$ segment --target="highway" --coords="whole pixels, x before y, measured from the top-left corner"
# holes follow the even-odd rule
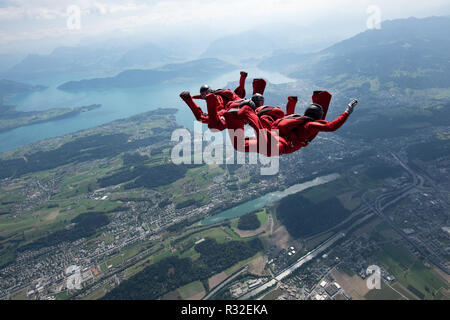
[[[424,187],[424,183],[425,179],[421,176],[417,174],[410,168],[396,155],[391,153],[394,159],[408,172],[412,179],[411,183],[406,184],[399,189],[381,194],[375,200],[373,206],[369,201],[365,199],[366,193],[362,195],[361,199],[364,205],[355,211],[345,222],[357,215],[366,213],[368,209],[374,213],[365,215],[343,231],[337,233],[320,245],[299,259],[290,266],[275,276],[268,282],[256,288],[239,298],[239,300],[249,299],[257,295],[267,289],[275,285],[305,263],[311,260],[334,244],[335,242],[344,237],[348,231],[371,217],[375,214],[385,221],[405,240],[431,261],[443,271],[449,275],[449,270],[437,258],[434,254],[429,253],[433,251],[425,250],[414,242],[384,214],[384,210],[390,206],[411,194]]]
[[[233,275],[224,280],[223,282],[218,285],[209,293],[206,296],[201,299],[203,300],[207,300],[211,297],[222,288],[227,284],[233,280],[237,277],[244,272],[248,270],[248,265],[246,266]]]
[[[408,243],[445,273],[450,274],[448,269],[433,252],[434,251],[428,249],[425,244],[419,245],[408,237],[408,235],[403,232],[403,230],[396,226],[392,220],[384,214],[384,210],[395,203],[404,198],[410,194],[415,192],[419,189],[424,187],[424,178],[413,171],[394,154],[392,153],[393,156],[400,164],[412,177],[412,183],[405,186],[398,190],[383,194],[377,197],[374,203],[374,206],[370,204],[367,200],[362,197],[363,202],[395,231]],[[391,200],[384,202],[391,197]]]
[[[249,299],[255,296],[274,285],[278,282],[287,277],[304,264],[310,261],[330,247],[336,242],[341,239],[345,237],[346,233],[356,226],[364,222],[373,216],[373,214],[367,214],[353,223],[353,224],[344,230],[335,234],[317,247],[300,258],[290,266],[285,269],[272,278],[270,281],[258,287],[239,298],[239,300],[244,300]]]

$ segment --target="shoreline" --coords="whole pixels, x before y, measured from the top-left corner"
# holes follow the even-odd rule
[[[15,111],[15,106],[3,105],[3,107],[11,108],[9,109],[17,114],[13,119],[4,119],[0,118],[0,120],[10,120],[14,121],[23,119],[24,123],[19,123],[19,124],[6,127],[0,127],[0,133],[4,133],[18,128],[37,124],[59,120],[68,118],[73,117],[81,113],[90,111],[101,107],[101,104],[92,104],[92,105],[76,107],[72,108],[64,108],[58,109],[56,108],[50,109],[43,111],[28,111],[30,112]],[[59,110],[63,112],[47,118],[44,117],[53,112],[57,112]],[[26,117],[31,117],[31,119],[26,120]],[[35,118],[40,116],[45,118]]]

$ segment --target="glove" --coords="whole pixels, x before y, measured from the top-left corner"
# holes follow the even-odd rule
[[[346,113],[350,115],[353,111],[354,108],[358,102],[358,101],[359,100],[355,99],[351,101],[348,105],[346,110],[345,111]]]
[[[180,97],[183,99],[189,98],[190,96],[190,92],[188,91],[184,91],[180,93]]]
[[[248,73],[244,71],[242,71],[241,70],[240,75],[246,77],[248,76]]]
[[[297,101],[298,99],[298,97],[296,96],[290,96],[289,95],[288,100]]]

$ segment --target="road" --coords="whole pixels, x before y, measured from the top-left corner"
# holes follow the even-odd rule
[[[410,244],[436,265],[444,272],[449,273],[446,267],[432,254],[431,256],[415,243],[384,214],[384,210],[390,206],[411,194],[424,187],[424,183],[425,179],[421,176],[417,174],[410,168],[396,155],[391,153],[394,159],[408,172],[412,179],[412,182],[407,184],[396,190],[381,194],[375,200],[373,205],[365,199],[366,194],[363,194],[361,198],[364,205],[355,211],[351,216],[352,218],[359,214],[365,214],[369,208],[373,213],[364,216],[355,222],[345,230],[337,233],[323,243],[307,254],[299,259],[297,261],[274,277],[268,282],[258,287],[238,299],[240,300],[250,299],[267,289],[273,286],[278,282],[290,275],[293,271],[314,258],[344,236],[346,232],[371,217],[375,214],[385,221]]]
[[[276,275],[273,279],[266,283],[258,287],[239,298],[239,300],[244,300],[249,299],[255,296],[274,285],[278,282],[282,280],[292,274],[293,272],[304,264],[312,260],[318,255],[330,247],[336,242],[344,237],[345,237],[346,233],[352,229],[356,226],[364,222],[373,216],[373,213],[364,216],[356,221],[351,225],[344,230],[335,234],[317,247],[300,258],[290,266],[285,269]]]
[[[246,266],[233,275],[229,277],[213,289],[209,294],[202,298],[202,300],[207,300],[211,297],[222,288],[227,284],[233,280],[237,277],[244,272],[248,270],[248,266]]]
[[[424,187],[424,178],[413,171],[394,154],[392,153],[393,156],[399,163],[412,177],[412,183],[403,186],[400,190],[396,190],[388,193],[383,194],[377,197],[373,206],[365,199],[363,194],[362,200],[366,206],[370,208],[408,243],[445,273],[450,275],[450,270],[445,266],[435,253],[427,248],[426,244],[422,243],[419,245],[415,242],[406,234],[405,234],[401,228],[397,227],[389,217],[385,215],[384,210],[395,203],[409,195]],[[389,198],[390,200],[386,202]]]

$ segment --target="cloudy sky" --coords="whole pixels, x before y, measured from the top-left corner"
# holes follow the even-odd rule
[[[376,14],[383,20],[414,16],[419,17],[434,15],[450,15],[450,5],[448,0],[382,0],[378,1],[354,0],[318,0],[314,1],[290,0],[163,0],[0,0],[0,52],[23,50],[50,50],[56,46],[75,44],[84,39],[117,36],[145,36],[151,39],[192,37],[191,36],[214,38],[212,35],[223,35],[272,26],[295,25],[313,27],[317,25],[336,31],[345,24],[354,26],[356,33],[366,28],[367,21]]]

